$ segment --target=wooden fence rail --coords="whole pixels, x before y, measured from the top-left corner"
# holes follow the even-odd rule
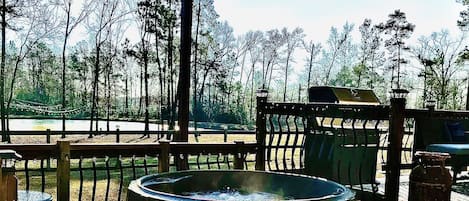
[[[23,160],[41,160],[41,171],[45,171],[42,165],[44,160],[57,159],[56,173],[57,183],[57,200],[66,201],[70,200],[70,185],[71,159],[80,159],[80,165],[83,158],[122,157],[144,156],[149,155],[158,156],[158,172],[166,172],[170,170],[170,158],[182,155],[210,155],[217,156],[222,154],[234,156],[233,169],[245,169],[245,154],[252,154],[257,152],[257,147],[255,143],[246,143],[242,142],[209,144],[200,143],[194,144],[178,142],[161,141],[160,143],[136,144],[119,144],[115,143],[105,144],[72,144],[68,141],[59,141],[55,144],[0,144],[0,150],[11,149],[23,156]],[[44,183],[42,189],[44,192]],[[81,168],[79,173],[82,174]],[[122,190],[122,182],[120,188]],[[94,190],[97,186],[93,186]]]
[[[51,143],[51,136],[61,136],[61,138],[65,138],[68,136],[87,135],[89,139],[99,135],[104,136],[115,136],[115,142],[119,144],[122,135],[129,135],[144,136],[148,137],[153,136],[158,136],[158,139],[163,138],[170,140],[172,140],[174,135],[179,131],[173,130],[167,130],[163,131],[153,130],[149,131],[135,130],[122,130],[118,129],[111,131],[88,131],[84,130],[80,131],[57,131],[48,129],[44,131],[8,131],[9,139],[13,136],[45,136],[45,143]],[[211,130],[193,131],[189,131],[189,134],[194,136],[196,139],[202,135],[223,135],[226,143],[227,135],[256,135],[254,130],[226,130]]]

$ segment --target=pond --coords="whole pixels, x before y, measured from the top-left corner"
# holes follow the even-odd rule
[[[37,131],[41,131],[49,129],[52,130],[62,130],[62,119],[9,119],[10,126],[10,130],[27,130],[29,131],[33,130]],[[115,121],[110,121],[110,130],[116,130],[117,126],[121,130],[144,130],[145,123],[141,122]],[[90,122],[89,120],[66,120],[66,130],[89,130]],[[98,124],[98,128],[101,130],[106,130],[106,126],[107,122],[101,119]],[[161,130],[161,124],[150,123],[150,130]],[[167,130],[167,125],[163,125],[164,129]]]

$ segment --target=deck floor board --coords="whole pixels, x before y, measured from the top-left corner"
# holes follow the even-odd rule
[[[469,180],[464,180],[466,181],[458,181],[456,185],[453,185],[451,195],[451,201],[468,201],[469,199]],[[400,180],[399,195],[399,200],[402,201],[408,201],[409,189],[409,176],[407,175],[403,175],[405,176],[401,176]],[[380,188],[380,190],[385,188],[384,187],[384,180],[382,181],[378,181],[381,183]]]

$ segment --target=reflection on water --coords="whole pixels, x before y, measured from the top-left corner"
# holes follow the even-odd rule
[[[47,129],[54,130],[62,130],[62,120],[58,119],[9,119],[10,130],[30,130],[43,131]],[[145,123],[139,122],[113,121],[110,121],[110,130],[116,130],[117,126],[121,130],[144,130]],[[89,130],[90,124],[89,120],[66,120],[66,130]],[[164,125],[161,129],[161,125],[150,123],[150,130],[154,130],[167,129],[167,125]],[[107,126],[107,121],[99,121],[98,126],[99,130],[106,130]],[[93,124],[93,128],[95,127]]]
[[[162,177],[160,177],[156,178],[147,182],[145,182],[144,186],[158,185],[161,184],[173,184],[177,182],[187,178],[191,178],[192,176],[193,175],[189,175],[185,176],[176,178]]]
[[[240,191],[234,190],[222,190],[224,191],[204,192],[198,192],[184,193],[184,195],[188,196],[194,199],[213,200],[237,201],[265,201],[286,200],[291,200],[288,198],[286,198],[279,195],[263,192],[255,192],[247,194],[239,192]]]

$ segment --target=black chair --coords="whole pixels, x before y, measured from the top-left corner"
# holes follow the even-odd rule
[[[462,123],[459,121],[445,121],[444,124],[445,133],[450,142],[447,143],[431,144],[426,147],[427,151],[447,153],[451,155],[451,164],[453,172],[453,181],[455,184],[457,176],[469,163],[469,144],[465,135],[465,130]]]
[[[448,121],[444,122],[445,126],[444,125],[445,131],[445,133],[451,143],[460,144],[464,144],[468,142],[466,137],[465,134],[465,130],[462,123],[459,121]]]

